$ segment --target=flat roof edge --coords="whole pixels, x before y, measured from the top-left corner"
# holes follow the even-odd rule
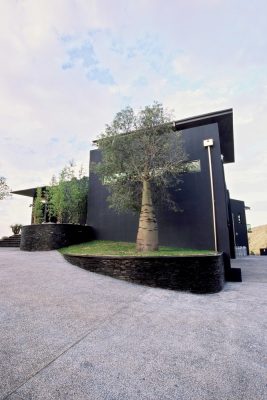
[[[224,116],[231,114],[233,114],[233,109],[231,108],[223,110],[208,113],[194,116],[193,117],[189,117],[175,121],[173,122],[177,125],[181,123],[182,124],[186,123],[195,122],[211,118],[214,118]]]

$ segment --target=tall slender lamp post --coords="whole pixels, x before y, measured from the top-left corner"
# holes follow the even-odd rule
[[[213,139],[207,139],[203,141],[203,143],[204,147],[208,149],[209,170],[210,176],[211,195],[213,224],[214,242],[214,247],[216,252],[218,251],[217,240],[216,218],[215,207],[214,185],[213,178],[213,174],[211,158],[211,147],[213,147],[214,143]]]

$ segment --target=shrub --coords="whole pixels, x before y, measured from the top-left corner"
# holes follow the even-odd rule
[[[21,229],[23,225],[19,224],[13,224],[15,225],[11,225],[10,227],[12,230],[12,231],[15,235],[20,233]]]

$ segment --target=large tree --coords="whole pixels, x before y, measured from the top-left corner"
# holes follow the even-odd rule
[[[172,209],[177,209],[177,205],[171,198],[168,188],[178,185],[181,172],[185,170],[187,157],[184,150],[181,134],[173,130],[172,115],[160,104],[155,102],[152,106],[148,106],[135,113],[129,106],[117,114],[111,124],[106,126],[105,132],[101,135],[97,143],[102,155],[102,161],[93,167],[109,190],[110,194],[108,198],[110,206],[118,211],[131,210],[140,212],[139,224],[136,245],[137,251],[150,251],[158,250],[158,229],[154,205],[156,200],[164,200]]]
[[[6,197],[10,196],[10,189],[6,182],[6,178],[1,176],[0,177],[0,200],[4,199]]]

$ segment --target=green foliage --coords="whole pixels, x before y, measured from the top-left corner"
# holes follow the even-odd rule
[[[10,196],[10,189],[6,182],[6,178],[1,176],[0,177],[0,200],[1,200],[9,196]]]
[[[15,225],[11,225],[10,227],[12,230],[12,231],[15,235],[20,233],[20,231],[23,225],[21,224],[13,224]]]
[[[53,175],[50,187],[47,188],[47,206],[49,219],[56,218],[59,223],[68,223],[79,224],[81,220],[86,214],[87,201],[88,183],[88,177],[85,177],[83,168],[81,167],[77,177],[75,173],[75,166],[73,162],[71,162],[61,170],[57,178]]]
[[[110,194],[108,199],[110,206],[119,212],[126,210],[140,211],[143,181],[149,181],[152,189],[153,203],[160,201],[167,203],[168,207],[177,210],[177,205],[172,201],[170,187],[178,186],[180,173],[185,171],[187,157],[184,150],[181,134],[172,129],[172,116],[160,103],[155,103],[151,106],[148,106],[135,113],[132,108],[128,107],[117,114],[111,124],[106,126],[105,132],[101,135],[97,143],[102,155],[102,162],[93,166],[95,172],[100,176],[103,184],[107,186]]]
[[[42,190],[41,188],[37,188],[36,195],[34,199],[33,206],[33,223],[36,224],[40,224],[42,221],[43,223],[43,203]]]
[[[208,250],[187,249],[174,247],[160,246],[158,251],[142,252],[144,253],[137,252],[135,247],[135,243],[124,242],[106,241],[97,240],[89,242],[71,246],[60,249],[61,254],[98,255],[108,255],[131,256],[176,256],[208,254],[213,254],[215,253]]]

